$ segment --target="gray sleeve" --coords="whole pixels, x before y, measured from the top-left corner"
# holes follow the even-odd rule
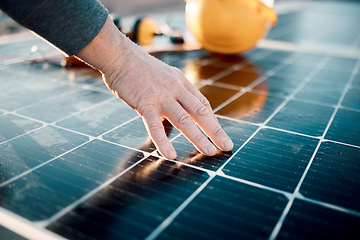
[[[108,12],[102,4],[96,0],[10,0],[0,0],[0,8],[17,22],[41,36],[54,45],[69,55],[74,55],[87,45],[99,32],[103,26],[108,16]]]

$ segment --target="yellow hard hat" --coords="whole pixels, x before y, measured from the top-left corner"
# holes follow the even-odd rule
[[[276,24],[277,20],[277,16],[273,9],[267,6],[258,0],[186,0],[186,22],[189,30],[203,47],[209,51],[224,54],[236,54],[244,52],[251,49],[256,46],[257,42],[265,36],[270,28]]]

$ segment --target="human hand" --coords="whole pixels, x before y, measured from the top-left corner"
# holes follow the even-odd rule
[[[205,135],[201,132],[196,123],[211,140],[219,148],[224,151],[230,151],[233,147],[233,143],[221,127],[214,114],[207,99],[187,80],[181,71],[162,62],[151,56],[124,36],[117,31],[116,36],[108,22],[104,26],[104,28],[95,39],[100,35],[99,44],[103,46],[94,45],[90,45],[90,49],[85,48],[86,52],[80,52],[79,57],[90,63],[102,71],[105,84],[116,95],[137,111],[143,119],[150,136],[159,151],[165,158],[172,159],[176,158],[176,152],[166,135],[161,121],[166,118],[188,138],[201,153],[211,156],[216,153],[217,149]],[[97,54],[98,50],[102,49],[103,54]],[[104,44],[107,40],[109,45]],[[117,46],[113,48],[110,46]]]
[[[104,73],[104,80],[107,85],[115,94],[138,112],[143,119],[150,136],[160,153],[165,157],[171,159],[176,158],[176,153],[172,145],[166,135],[162,123],[162,119],[166,118],[190,140],[199,151],[206,155],[212,156],[216,153],[217,149],[200,130],[195,123],[197,123],[201,128],[220,149],[226,151],[230,151],[233,147],[233,143],[223,130],[215,117],[208,101],[185,77],[179,69],[169,66],[146,53],[137,46],[130,44],[126,52],[122,54],[120,58],[108,71]]]

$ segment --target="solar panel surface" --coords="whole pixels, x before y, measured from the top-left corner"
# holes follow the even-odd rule
[[[107,90],[98,74],[90,69],[65,69],[49,58],[40,56],[37,62],[31,62],[23,58],[34,44],[46,54],[55,51],[40,40],[35,39],[0,45],[0,161],[0,211],[3,224],[15,214],[15,218],[43,231],[56,233],[55,238],[60,236],[71,239],[317,239],[360,239],[360,59],[359,54],[360,32],[355,23],[360,21],[360,6],[357,2],[341,3],[311,3],[302,8],[279,15],[279,24],[268,34],[269,43],[288,41],[299,47],[285,50],[263,45],[240,56],[217,56],[202,50],[197,51],[154,54],[157,58],[180,68],[209,100],[222,125],[235,143],[234,151],[210,157],[202,156],[177,129],[165,122],[166,132],[178,153],[178,158],[173,161],[161,159],[149,139],[140,117]],[[1,236],[14,236],[0,229]]]

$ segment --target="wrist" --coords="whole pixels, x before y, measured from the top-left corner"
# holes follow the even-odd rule
[[[109,72],[114,64],[118,64],[123,59],[122,55],[126,52],[128,48],[127,37],[119,31],[113,23],[109,16],[104,25],[100,31],[94,39],[86,46],[76,54],[76,58],[77,57],[91,66],[96,69],[103,73]]]

